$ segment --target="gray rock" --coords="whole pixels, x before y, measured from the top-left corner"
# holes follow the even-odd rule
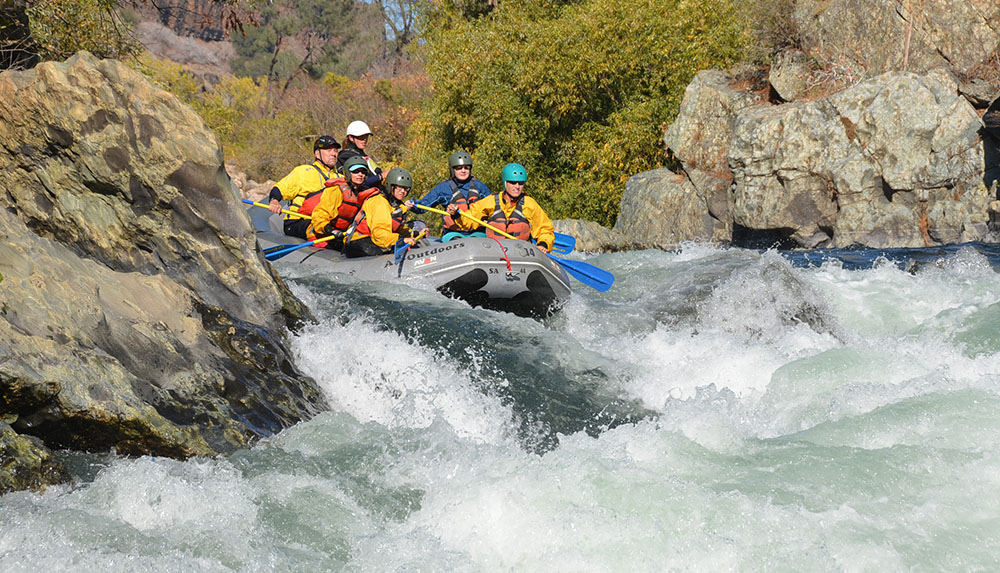
[[[608,229],[595,222],[575,219],[563,219],[553,221],[556,232],[572,235],[576,240],[575,251],[588,252],[610,252],[628,249],[623,238],[615,230]]]
[[[811,62],[807,55],[798,50],[780,51],[776,56],[768,76],[768,81],[781,100],[788,102],[798,100],[808,91],[811,74]]]
[[[309,316],[261,257],[246,211],[223,168],[221,151],[213,134],[192,110],[123,64],[81,53],[63,63],[44,63],[29,71],[0,73],[0,184],[6,192],[0,196],[0,356],[0,413],[11,417],[14,431],[41,438],[48,447],[183,457],[231,452],[326,408],[316,383],[296,372],[281,339],[286,328]]]
[[[698,73],[686,89],[677,118],[666,130],[663,137],[664,144],[687,169],[695,169],[727,176],[729,171],[727,155],[733,125],[739,111],[759,101],[759,96],[729,87],[733,78],[720,70],[706,70]]]
[[[71,478],[63,466],[37,438],[17,434],[7,423],[0,421],[0,495],[19,490],[44,490],[46,486],[68,482]]]
[[[614,231],[623,238],[624,243],[634,248],[674,248],[686,241],[709,241],[724,237],[725,225],[711,215],[704,190],[700,193],[692,178],[664,169],[659,169],[634,175],[627,181]],[[705,172],[693,170],[710,197],[720,189],[724,195],[728,183],[712,177]],[[717,183],[716,187],[711,186],[713,181]]]
[[[1000,4],[992,0],[967,0],[959,2],[950,0],[869,0],[862,2],[855,0],[797,0],[792,16],[802,38],[802,48],[827,66],[868,77],[895,70],[923,73],[936,68],[944,67],[957,74],[966,75],[982,62],[993,56],[1000,47]]]
[[[1000,96],[1000,88],[992,82],[978,78],[973,78],[971,81],[960,83],[959,90],[964,97],[977,109],[985,109]]]
[[[734,177],[732,204],[733,225],[746,228],[780,230],[801,246],[845,246],[856,243],[876,247],[925,246],[958,240],[979,240],[990,194],[982,183],[983,147],[977,131],[983,126],[971,105],[958,95],[957,87],[947,73],[932,72],[925,76],[905,73],[889,73],[815,102],[745,110],[739,119],[729,155]]]

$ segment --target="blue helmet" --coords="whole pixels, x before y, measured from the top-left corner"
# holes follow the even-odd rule
[[[527,178],[526,168],[517,163],[509,163],[502,169],[502,182],[526,182]]]

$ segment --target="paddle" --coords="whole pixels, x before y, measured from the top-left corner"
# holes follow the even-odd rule
[[[241,199],[244,203],[252,205],[270,210],[270,206],[267,204],[257,202],[247,199]],[[304,219],[311,219],[310,216],[298,213],[285,209],[281,209],[281,212],[286,214],[295,216]]]
[[[397,277],[401,277],[402,269],[406,253],[412,245],[403,241],[395,247],[394,258],[394,264],[398,264],[398,270]],[[414,244],[422,238],[428,231],[424,228],[417,236]]]
[[[552,251],[562,254],[570,254],[573,250],[577,241],[573,236],[556,232],[553,246],[552,247]]]
[[[570,254],[575,247],[576,239],[571,235],[555,232],[554,233],[554,243],[552,246],[551,251],[563,254]],[[415,207],[442,214],[447,214],[446,211],[439,210],[421,205],[415,205]]]
[[[601,292],[607,292],[613,284],[615,278],[612,273],[594,265],[585,262],[559,258],[550,254],[548,256],[565,268],[567,272],[579,281]]]
[[[329,241],[336,238],[336,234],[315,239],[299,244],[288,246],[280,249],[265,253],[265,258],[269,261],[273,261],[301,248],[311,246],[317,243]]]
[[[582,283],[601,292],[606,292],[612,286],[614,279],[613,274],[600,268],[585,262],[562,259],[551,254],[545,253],[552,259],[562,266],[568,273]],[[457,211],[463,216],[491,229],[499,234],[508,238],[517,240],[517,238],[501,230],[462,211]],[[414,206],[437,213],[449,214],[445,211],[420,205]]]

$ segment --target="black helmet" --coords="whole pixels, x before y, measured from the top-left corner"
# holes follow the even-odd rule
[[[328,149],[335,148],[340,150],[341,146],[333,136],[327,135],[322,135],[315,140],[314,145],[314,151],[322,149]]]
[[[449,157],[449,168],[452,169],[459,166],[473,166],[472,158],[470,154],[464,151],[453,152]]]

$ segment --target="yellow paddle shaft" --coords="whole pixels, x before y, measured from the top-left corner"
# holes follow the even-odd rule
[[[517,240],[517,238],[496,227],[478,219],[470,215],[463,211],[456,211],[464,217],[491,229],[501,235],[511,239]],[[415,207],[444,215],[451,215],[446,211],[421,205]]]
[[[286,209],[281,209],[281,212],[290,215],[300,218],[305,219],[311,219],[311,217],[307,215],[300,214]],[[270,210],[270,205],[258,202],[252,202],[253,205],[264,208]]]

